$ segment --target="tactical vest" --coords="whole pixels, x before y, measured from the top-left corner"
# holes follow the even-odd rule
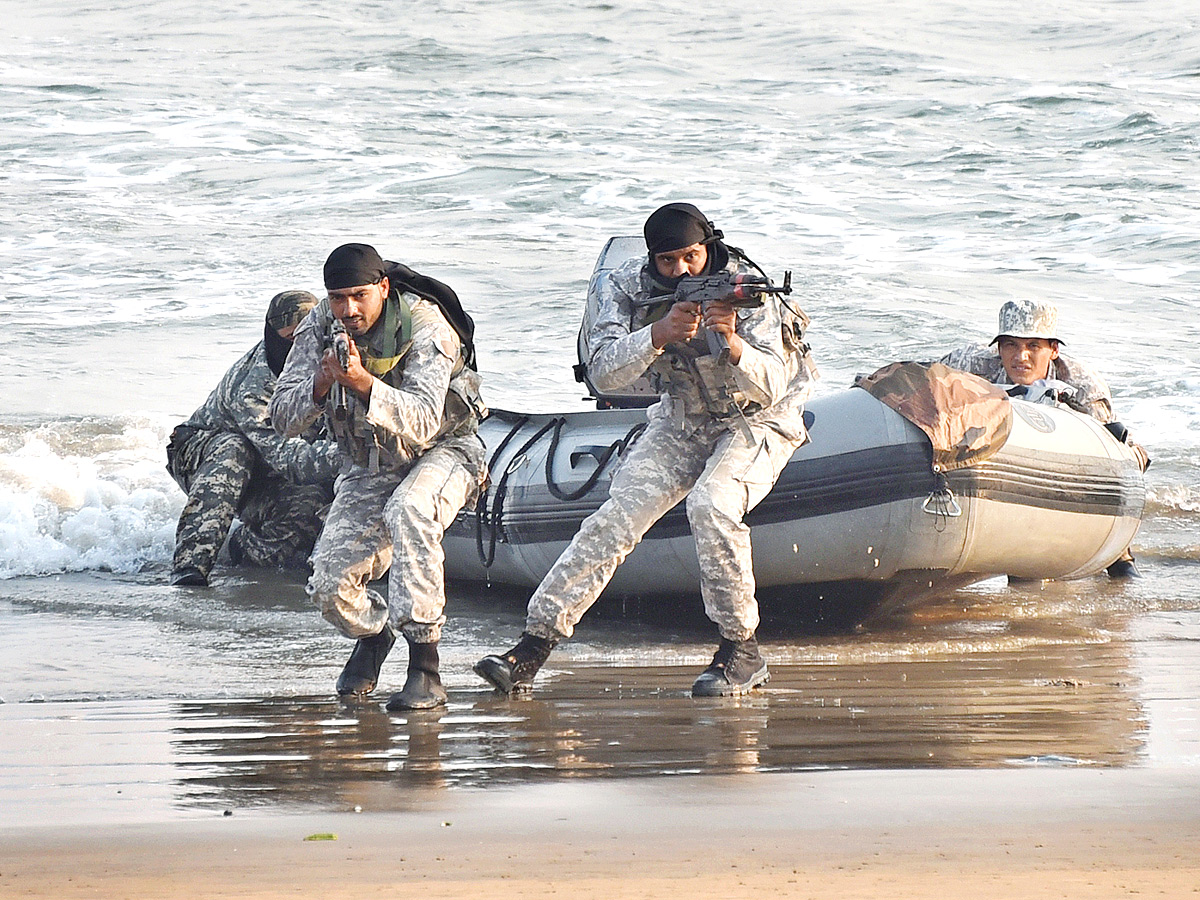
[[[380,467],[395,468],[407,464],[447,435],[475,430],[486,411],[479,392],[480,378],[468,364],[468,345],[460,343],[458,358],[454,362],[440,427],[429,443],[418,444],[403,436],[375,426],[367,420],[367,410],[352,392],[344,391],[344,406],[331,397],[326,405],[326,416],[329,428],[343,452],[357,464],[376,472]],[[392,291],[382,313],[382,328],[372,341],[356,341],[364,368],[389,387],[402,390],[405,369],[415,332],[428,324],[442,320],[438,305],[422,304],[416,295]],[[331,342],[331,328],[334,318],[325,300],[317,307],[327,347]]]

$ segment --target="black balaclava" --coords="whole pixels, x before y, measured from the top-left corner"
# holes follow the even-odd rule
[[[384,262],[375,249],[369,245],[358,243],[349,243],[336,248],[329,256],[324,266],[324,281],[327,291],[378,283],[385,274]]]
[[[276,330],[267,323],[264,327],[264,344],[268,366],[276,377],[281,374],[289,352],[292,346],[292,340],[281,337]]]
[[[671,203],[661,207],[648,217],[643,228],[648,254],[647,273],[657,288],[669,292],[674,292],[680,278],[666,278],[659,273],[655,264],[655,255],[681,249],[698,243],[708,246],[708,259],[702,274],[710,274],[724,269],[729,259],[728,250],[722,241],[724,235],[697,207],[688,203]]]
[[[281,373],[292,345],[292,341],[279,335],[278,330],[299,324],[318,302],[317,298],[309,292],[293,290],[279,293],[270,302],[266,316],[264,331],[264,345],[269,368],[277,376]]]

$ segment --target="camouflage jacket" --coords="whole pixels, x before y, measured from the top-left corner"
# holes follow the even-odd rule
[[[653,348],[650,326],[657,317],[654,310],[646,305],[654,290],[645,269],[646,258],[639,255],[606,274],[599,289],[597,315],[588,335],[592,351],[587,373],[600,391],[621,389],[645,374],[663,398],[649,411],[652,418],[671,416],[683,431],[691,431],[711,418],[744,419],[747,423],[768,425],[790,439],[804,440],[803,405],[811,391],[815,370],[809,368],[786,328],[778,299],[768,295],[762,308],[738,310],[737,332],[745,346],[738,365],[721,365],[708,352],[704,331],[686,345],[669,345],[661,351]],[[730,260],[729,271],[750,271],[744,264]]]
[[[290,438],[281,437],[273,427],[267,410],[278,381],[268,365],[264,344],[260,341],[229,369],[204,403],[183,425],[197,430],[234,432],[242,435],[252,443],[270,469],[296,484],[332,483],[340,468],[336,445],[330,441],[317,439],[320,435],[319,428]]]
[[[1101,376],[1088,366],[1067,356],[1061,355],[1052,361],[1053,377],[1071,386],[1075,391],[1074,395],[1064,398],[1065,403],[1072,409],[1090,415],[1102,423],[1108,423],[1114,420],[1110,391]],[[972,344],[957,349],[943,356],[939,361],[952,368],[972,373],[998,385],[1012,384],[994,347],[977,344]]]
[[[395,367],[381,377],[377,376],[366,406],[351,391],[345,391],[345,409],[338,408],[331,393],[320,406],[313,399],[314,383],[328,339],[333,318],[326,300],[317,305],[295,331],[290,352],[270,406],[272,420],[281,434],[296,435],[323,416],[345,457],[354,465],[372,471],[401,469],[445,437],[474,433],[486,411],[479,393],[480,376],[464,364],[461,340],[434,303],[406,292],[403,296],[411,309],[412,335]],[[355,341],[361,350],[381,351],[383,315],[370,332]]]

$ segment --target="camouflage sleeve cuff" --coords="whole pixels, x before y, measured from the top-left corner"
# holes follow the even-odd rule
[[[782,395],[786,379],[780,363],[769,354],[743,340],[743,350],[738,363],[730,368],[737,386],[747,399],[764,407],[772,406]],[[776,391],[772,393],[771,384],[776,385]]]

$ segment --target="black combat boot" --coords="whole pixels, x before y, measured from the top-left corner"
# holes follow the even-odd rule
[[[390,626],[385,624],[382,630],[375,635],[358,639],[351,655],[344,667],[337,681],[336,688],[337,693],[342,696],[369,694],[376,686],[382,666],[395,641],[395,635]]]
[[[733,641],[722,637],[712,662],[696,680],[692,688],[692,697],[739,696],[747,693],[755,687],[769,681],[768,667],[760,652],[754,636],[744,641]]]
[[[168,582],[173,586],[207,587],[209,583],[207,577],[200,569],[190,566],[184,566],[173,569]]]
[[[531,692],[534,677],[545,662],[557,642],[537,637],[525,632],[515,646],[502,656],[493,655],[485,656],[473,666],[474,671],[498,690],[506,694]]]
[[[1136,565],[1135,560],[1128,548],[1120,558],[1109,565],[1106,570],[1110,578],[1119,579],[1131,579],[1140,577],[1140,573]]]
[[[389,711],[430,709],[444,705],[447,700],[447,694],[440,680],[438,642],[418,643],[408,640],[409,658],[406,682],[400,692],[392,694],[385,707]]]

